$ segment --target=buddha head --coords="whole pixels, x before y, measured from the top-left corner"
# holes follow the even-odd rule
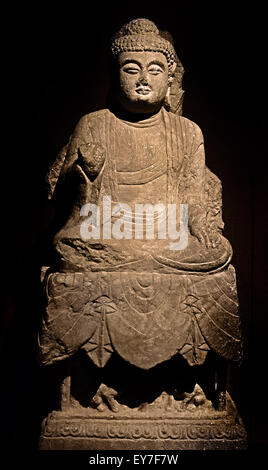
[[[181,65],[177,57],[171,41],[171,37],[166,33],[161,33],[152,21],[145,19],[135,19],[122,27],[112,40],[111,49],[113,57],[116,61],[117,79],[116,95],[121,107],[128,112],[140,114],[152,114],[160,110],[163,105],[168,108],[170,107],[169,100],[171,86],[174,80],[176,69]]]

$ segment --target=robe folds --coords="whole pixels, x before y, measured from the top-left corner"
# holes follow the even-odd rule
[[[59,155],[48,175],[48,180],[51,198],[64,188],[72,188],[76,196],[61,229],[55,236],[54,243],[56,263],[47,270],[44,282],[45,311],[40,337],[40,356],[42,364],[50,364],[68,357],[82,348],[98,367],[104,367],[114,350],[125,360],[138,367],[148,369],[178,354],[182,355],[190,365],[199,365],[203,363],[210,348],[227,360],[241,361],[241,331],[238,310],[235,270],[231,264],[232,248],[222,234],[223,225],[221,213],[221,182],[206,168],[203,137],[198,125],[187,119],[162,110],[155,116],[139,123],[121,121],[107,109],[84,116],[78,124],[68,144]],[[186,245],[183,249],[170,250],[170,239],[135,239],[133,235],[138,218],[132,214],[137,204],[175,204],[179,231],[181,204],[187,205],[189,225]],[[99,238],[81,239],[81,207],[88,203],[95,204],[101,212],[101,234]],[[103,226],[117,221],[112,209],[119,204],[127,204],[128,211],[124,212],[124,228],[130,235],[120,239],[103,237]],[[206,224],[210,232],[218,233],[219,243],[216,248],[208,248],[191,233],[192,223]],[[111,211],[108,219],[103,216],[103,200],[110,197]]]

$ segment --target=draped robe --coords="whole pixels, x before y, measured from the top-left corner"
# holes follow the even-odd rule
[[[44,283],[46,307],[40,338],[41,361],[46,365],[65,358],[82,348],[98,367],[104,367],[114,351],[135,366],[147,369],[179,353],[192,365],[202,364],[210,348],[226,359],[239,361],[241,354],[241,336],[234,268],[230,264],[232,249],[229,243],[221,234],[223,226],[221,214],[221,183],[206,167],[202,133],[197,125],[188,119],[176,116],[162,109],[157,115],[138,123],[122,121],[106,109],[84,116],[79,122],[70,140],[50,170],[49,177],[51,196],[57,189],[57,182],[62,181],[62,188],[77,187],[76,196],[64,225],[55,237],[54,244],[57,262],[47,272]],[[171,250],[169,239],[135,239],[132,211],[125,222],[131,222],[132,238],[105,238],[82,240],[80,207],[90,202],[97,205],[103,215],[103,198],[108,196],[113,207],[118,204],[127,204],[131,211],[139,204],[177,204],[187,204],[189,219],[188,244],[183,250]],[[216,248],[208,248],[190,233],[191,224],[205,224],[211,233],[218,233],[221,241]],[[97,143],[103,151],[97,156],[89,153],[88,167],[95,178],[90,178],[83,165],[82,155]],[[101,225],[116,222],[112,214],[109,221],[102,218]]]

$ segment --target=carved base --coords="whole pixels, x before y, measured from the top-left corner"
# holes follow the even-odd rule
[[[40,450],[241,450],[246,448],[246,432],[243,424],[237,413],[236,408],[228,393],[226,411],[211,411],[207,413],[196,411],[192,412],[186,411],[179,413],[172,417],[169,413],[163,411],[162,415],[150,416],[143,413],[129,417],[112,413],[104,415],[96,411],[89,414],[86,410],[71,408],[67,411],[53,412],[43,421],[40,442]]]

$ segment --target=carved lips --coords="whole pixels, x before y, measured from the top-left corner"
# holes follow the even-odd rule
[[[147,95],[151,92],[151,88],[147,86],[140,86],[136,88],[136,93],[143,95]]]

